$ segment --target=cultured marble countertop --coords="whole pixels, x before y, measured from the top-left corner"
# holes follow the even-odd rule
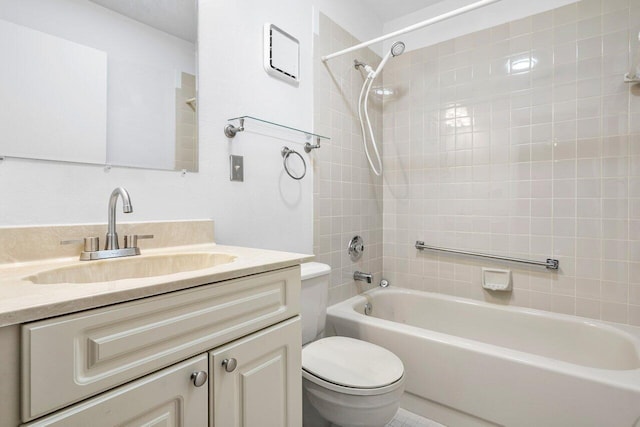
[[[29,262],[0,264],[0,327],[56,316],[193,287],[293,266],[313,259],[312,255],[210,244],[193,245],[144,250],[139,257],[188,252],[204,252],[230,254],[237,257],[233,262],[209,268],[160,276],[103,282],[79,283],[35,284],[26,278],[42,271],[79,264],[110,261],[79,261],[78,257],[49,259]]]

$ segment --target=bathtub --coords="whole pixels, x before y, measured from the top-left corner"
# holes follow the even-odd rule
[[[640,427],[640,328],[529,309],[503,306],[472,300],[404,289],[378,288],[330,307],[327,312],[327,333],[362,339],[385,347],[399,356],[405,365],[406,390],[400,406],[449,426],[555,426]],[[366,303],[371,305],[370,315],[364,315]]]

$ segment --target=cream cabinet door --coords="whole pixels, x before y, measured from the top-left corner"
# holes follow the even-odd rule
[[[302,426],[301,389],[301,341],[300,318],[297,316],[292,319],[248,336],[210,352],[209,369],[211,375],[210,388],[210,414],[212,427],[298,427]]]
[[[195,385],[192,377],[193,373],[208,372],[207,354],[203,354],[130,383],[31,423],[22,425],[25,427],[48,426],[55,427],[110,427],[114,426],[127,427],[207,427],[208,419],[208,387],[206,382]],[[205,375],[201,373],[199,379],[201,383]]]

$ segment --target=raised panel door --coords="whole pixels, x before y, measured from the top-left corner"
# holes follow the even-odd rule
[[[210,354],[210,373],[213,379],[210,383],[211,406],[210,413],[212,427],[298,427],[302,426],[301,389],[301,341],[300,318],[296,317],[214,350]]]
[[[201,355],[162,370],[83,402],[23,426],[32,427],[111,427],[115,426],[130,427],[206,427],[208,422],[208,387],[206,383],[196,388],[191,378],[192,373],[208,370],[207,355]]]

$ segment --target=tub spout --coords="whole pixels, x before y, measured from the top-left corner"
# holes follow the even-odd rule
[[[372,274],[358,271],[355,271],[353,277],[355,281],[364,281],[368,283],[368,284],[372,284],[373,278]]]

